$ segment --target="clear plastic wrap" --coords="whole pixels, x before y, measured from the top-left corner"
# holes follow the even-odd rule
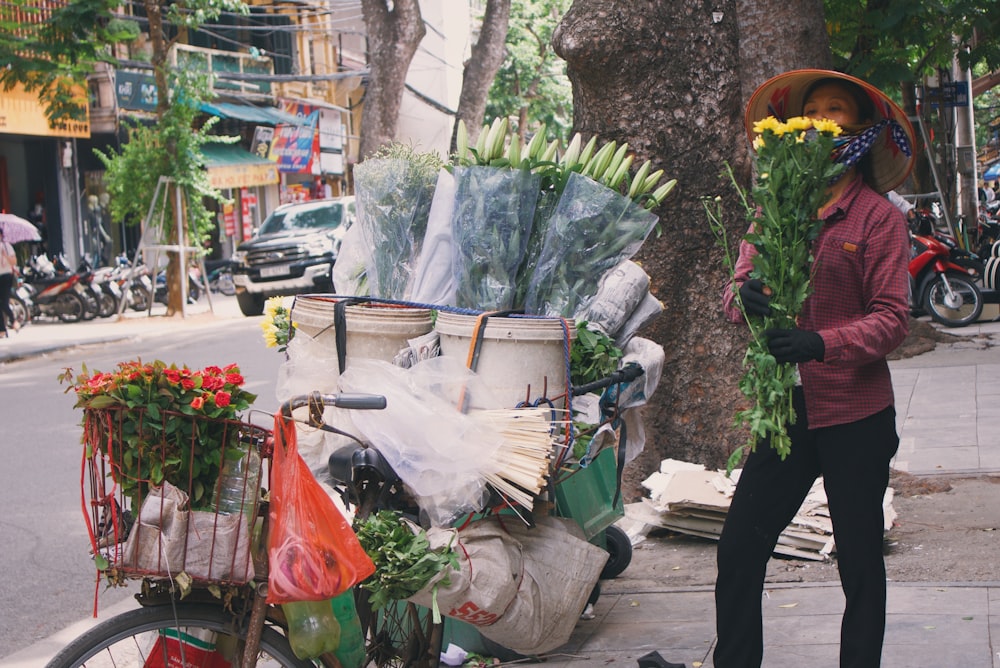
[[[452,269],[453,253],[452,217],[455,204],[455,179],[447,170],[440,170],[429,214],[428,224],[420,254],[417,260],[410,299],[415,302],[429,304],[455,306],[455,279]]]
[[[628,198],[607,187],[577,173],[572,173],[548,225],[542,250],[530,282],[524,307],[527,313],[540,315],[570,317],[587,306],[597,292],[601,277],[609,270],[635,254],[657,222],[656,216]]]
[[[471,166],[454,168],[456,186],[455,205],[452,218],[453,244],[453,268],[456,284],[456,306],[484,310],[506,310],[514,307],[515,287],[519,269],[524,259],[540,189],[541,175],[517,169]]]
[[[395,158],[376,158],[366,160],[355,167],[354,172],[358,222],[369,250],[366,265],[371,294],[382,298],[395,299],[406,299],[426,230],[436,181],[436,174],[407,160]]]
[[[492,457],[503,441],[501,436],[483,428],[484,423],[456,409],[464,398],[474,409],[489,392],[482,379],[452,358],[438,357],[416,363],[411,369],[401,369],[383,361],[368,359],[355,359],[340,377],[341,391],[382,394],[386,397],[387,407],[380,411],[355,411],[353,417],[354,426],[372,446],[378,450],[403,481],[434,526],[445,526],[460,514],[481,509],[487,493],[484,475],[490,471]]]

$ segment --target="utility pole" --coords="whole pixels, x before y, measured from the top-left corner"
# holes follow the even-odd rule
[[[962,221],[961,229],[964,234],[974,227],[978,218],[978,208],[976,181],[976,153],[973,106],[971,101],[972,81],[971,70],[962,68],[956,55],[953,59],[952,70],[952,78],[956,91],[954,98],[956,161],[956,198],[958,218]],[[964,95],[960,92],[964,85]],[[964,238],[959,241],[964,245]]]

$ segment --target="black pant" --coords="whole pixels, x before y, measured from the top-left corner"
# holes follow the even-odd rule
[[[893,406],[854,423],[809,430],[801,388],[795,389],[794,404],[798,419],[788,430],[792,440],[791,452],[783,462],[768,443],[760,443],[747,460],[731,502],[718,547],[718,575],[715,592],[718,640],[714,655],[715,668],[760,668],[763,652],[761,600],[766,567],[779,535],[794,516],[816,478],[822,474],[834,531],[838,568],[847,603],[841,625],[840,668],[868,668],[880,666],[885,623],[886,582],[882,550],[883,532],[882,498],[888,483],[889,463],[898,446]]]
[[[11,291],[13,284],[13,273],[0,274],[0,332],[6,332],[6,320],[9,319],[13,324],[14,318],[9,302]]]

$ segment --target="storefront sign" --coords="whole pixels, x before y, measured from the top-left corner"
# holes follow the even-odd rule
[[[319,151],[318,133],[315,128],[307,126],[279,125],[275,130],[275,135],[271,145],[270,159],[276,162],[279,171],[289,173],[311,173],[314,162]]]
[[[208,167],[207,171],[209,182],[211,186],[220,190],[247,187],[263,186],[279,183],[280,179],[277,166],[273,164],[241,164],[240,163]]]
[[[0,95],[0,133],[24,135],[75,138],[90,138],[89,110],[88,120],[80,121],[68,120],[50,123],[46,117],[44,107],[40,102],[36,93],[27,93],[19,83],[8,91],[3,91]]]
[[[117,71],[115,76],[116,82],[115,89],[118,106],[123,109],[147,111],[152,112],[156,111],[158,98],[156,85],[153,77],[147,74],[123,71]]]
[[[225,203],[223,206],[223,211],[224,229],[226,236],[231,237],[235,236],[236,230],[235,211],[233,203]]]

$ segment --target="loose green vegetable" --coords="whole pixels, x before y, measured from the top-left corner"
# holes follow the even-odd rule
[[[623,354],[621,349],[615,346],[612,339],[600,332],[589,329],[587,321],[579,321],[576,327],[577,332],[576,338],[571,347],[570,358],[571,381],[574,386],[583,385],[605,378],[616,371]]]
[[[753,336],[743,361],[745,372],[739,388],[752,405],[736,414],[736,425],[746,425],[750,432],[748,443],[732,453],[727,462],[727,471],[731,471],[742,458],[746,449],[753,450],[761,439],[768,439],[782,459],[791,451],[787,427],[797,419],[792,404],[792,391],[798,379],[797,365],[778,364],[768,350],[764,331],[773,328],[794,328],[803,303],[809,294],[812,262],[811,243],[823,225],[817,214],[827,196],[827,187],[843,170],[843,166],[833,162],[830,157],[834,137],[840,134],[840,128],[830,121],[813,121],[807,118],[794,118],[783,124],[770,116],[753,128],[761,136],[755,141],[757,181],[752,190],[753,206],[737,183],[730,167],[727,172],[742,201],[753,229],[743,238],[757,249],[750,278],[759,278],[771,291],[771,315],[765,318],[744,314]],[[734,265],[722,222],[721,198],[704,198],[703,203],[711,225],[726,253],[726,262],[732,274]]]
[[[415,533],[411,526],[401,521],[401,514],[391,511],[381,511],[365,519],[357,528],[357,536],[362,547],[375,564],[376,571],[359,586],[370,592],[370,602],[374,610],[379,610],[392,601],[406,599],[424,588],[431,579],[447,567],[459,568],[457,558],[450,546],[439,552],[431,551],[426,533],[421,530]]]

